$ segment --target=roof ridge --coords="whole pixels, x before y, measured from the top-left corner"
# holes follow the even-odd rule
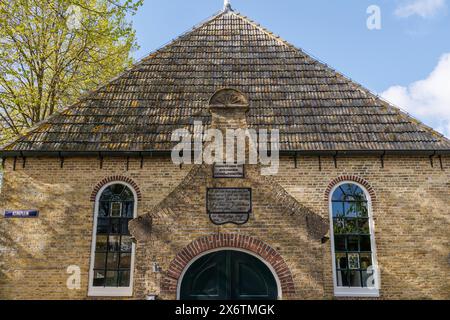
[[[297,47],[286,40],[285,40],[278,35],[275,35],[274,33],[267,29],[257,22],[251,19],[247,16],[243,15],[239,12],[235,11],[231,11],[230,14],[234,14],[235,15],[246,22],[249,23],[258,29],[266,34],[271,37],[294,50],[295,51],[299,51],[303,53],[303,49]]]
[[[146,55],[139,61],[141,62],[153,58],[156,54],[167,48],[168,48],[175,43],[180,40],[201,28],[212,22],[218,18],[222,16],[230,13],[234,11],[227,12],[225,11],[220,11],[206,19],[180,34],[180,35],[162,45],[157,49]]]

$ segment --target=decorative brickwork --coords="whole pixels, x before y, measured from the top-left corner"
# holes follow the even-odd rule
[[[344,176],[339,176],[339,177],[332,180],[328,186],[325,192],[325,196],[324,200],[328,202],[330,198],[330,194],[333,188],[338,184],[345,181],[358,183],[364,187],[370,195],[372,203],[376,201],[376,195],[374,190],[370,184],[364,179],[360,177],[353,175],[342,175]]]
[[[257,255],[270,264],[273,269],[276,273],[281,285],[282,294],[283,298],[287,298],[295,296],[295,287],[291,272],[281,255],[274,249],[260,240],[246,235],[236,234],[217,234],[200,238],[194,241],[180,251],[170,265],[165,277],[162,282],[161,289],[162,293],[172,295],[176,294],[178,282],[183,272],[191,261],[196,257],[208,251],[220,248],[233,248],[247,250]]]
[[[260,189],[265,190],[267,198],[274,203],[277,203],[281,209],[291,215],[297,215],[305,218],[306,223],[309,235],[314,239],[321,239],[328,232],[329,228],[328,219],[325,219],[300,203],[281,186],[273,177],[260,175],[260,166],[246,166],[246,179],[240,180],[240,184],[248,178],[249,184],[240,186]],[[130,222],[129,228],[132,235],[139,241],[148,241],[151,237],[149,230],[152,230],[148,226],[152,224],[152,216],[158,216],[158,212],[165,210],[183,201],[184,198],[189,198],[189,191],[195,184],[204,183],[202,177],[209,175],[212,171],[212,167],[204,164],[202,165],[194,165],[190,171],[183,180],[164,200],[147,212],[147,214]]]
[[[137,184],[130,178],[123,176],[117,175],[119,176],[111,176],[104,179],[95,186],[91,194],[90,199],[91,202],[94,202],[98,193],[101,189],[104,186],[109,183],[114,182],[124,182],[132,186],[137,196],[137,200],[141,202],[142,198],[141,192]]]

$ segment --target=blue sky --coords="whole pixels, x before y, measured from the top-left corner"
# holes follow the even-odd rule
[[[234,9],[249,17],[296,46],[302,49],[373,91],[379,93],[429,125],[450,137],[450,93],[450,52],[450,0],[272,0],[230,0]],[[140,49],[133,54],[136,59],[140,59],[219,11],[223,6],[223,0],[145,0],[144,6],[131,19],[136,30]],[[369,5],[377,5],[381,10],[381,30],[368,30],[366,23],[370,15],[366,12]]]

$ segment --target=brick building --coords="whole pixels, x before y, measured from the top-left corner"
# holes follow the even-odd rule
[[[228,7],[223,11],[144,59],[115,79],[2,148],[4,173],[0,202],[3,215],[0,219],[0,299],[91,299],[101,297],[142,299],[156,295],[160,299],[329,299],[337,298],[450,299],[449,233],[450,183],[450,141],[345,77]],[[194,132],[194,121],[202,121],[205,129],[278,129],[280,133],[280,161],[277,175],[261,175],[262,165],[215,166],[205,163],[177,165],[172,162],[171,153],[175,144],[170,138],[174,130],[182,128]]]

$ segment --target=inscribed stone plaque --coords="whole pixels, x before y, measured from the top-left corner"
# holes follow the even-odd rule
[[[207,190],[207,211],[213,223],[221,225],[222,224],[230,223],[239,224],[244,224],[248,221],[252,208],[252,202],[251,189],[245,188],[212,188]]]
[[[226,164],[215,164],[213,167],[213,174],[214,178],[244,178],[244,165]]]

